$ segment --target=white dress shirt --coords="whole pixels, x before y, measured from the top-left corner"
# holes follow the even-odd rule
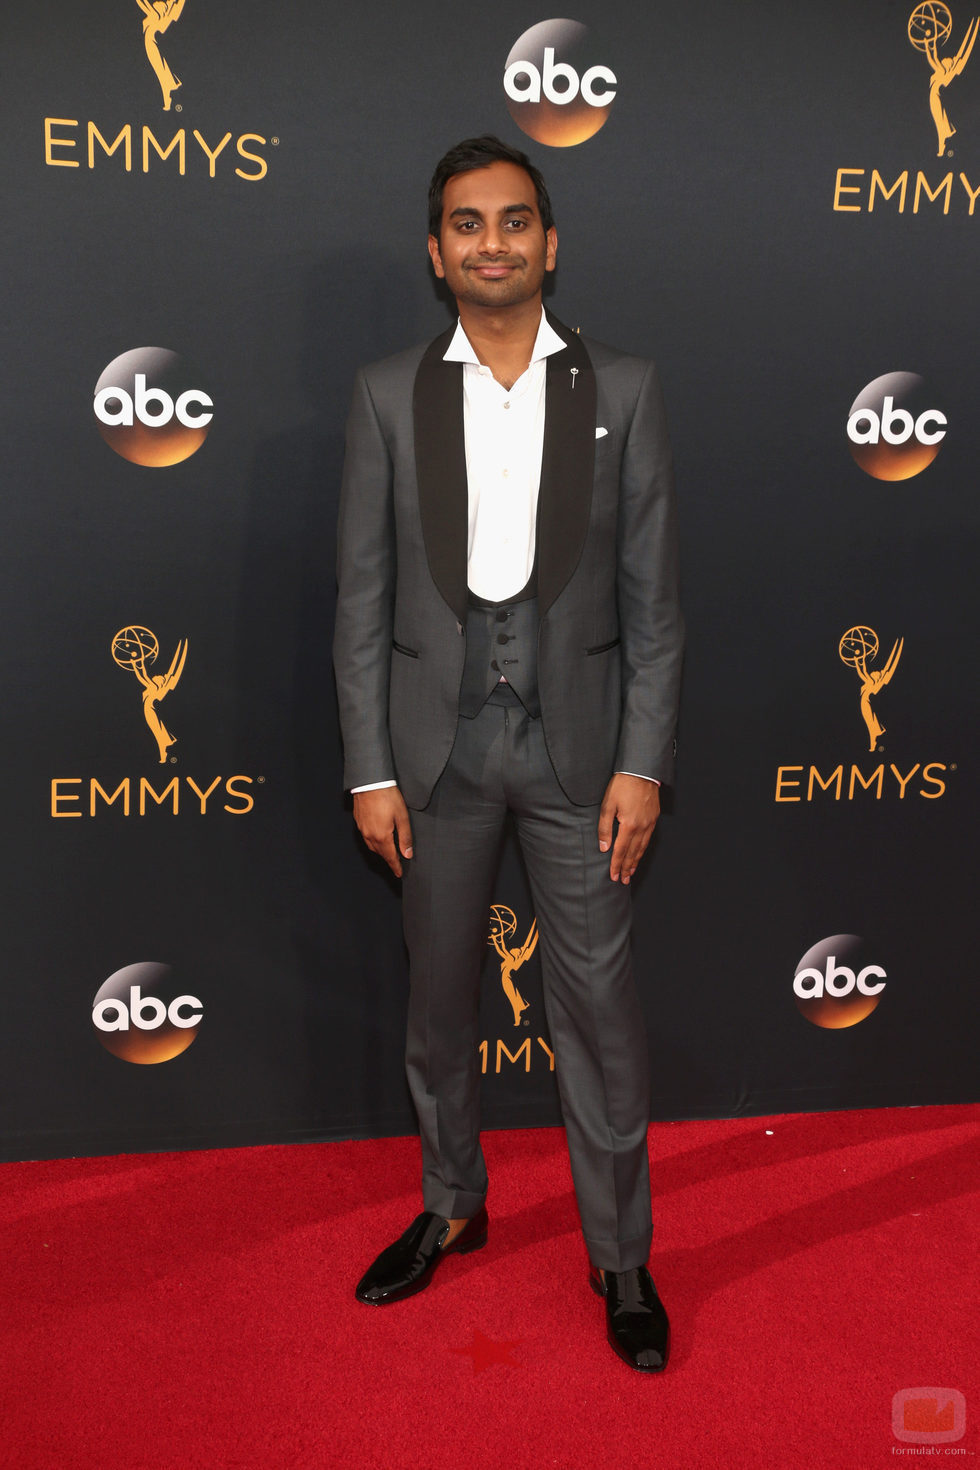
[[[529,365],[509,390],[503,387],[479,360],[460,322],[443,360],[463,363],[463,412],[468,495],[467,578],[469,588],[477,597],[499,603],[523,590],[531,574],[535,553],[535,532],[544,435],[546,358],[567,346],[548,323],[543,310]]]

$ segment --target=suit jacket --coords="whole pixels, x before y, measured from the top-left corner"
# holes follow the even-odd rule
[[[618,769],[667,781],[672,778],[683,631],[678,602],[676,524],[670,451],[659,383],[653,364],[580,337],[548,315],[567,348],[547,357],[545,429],[537,525],[540,702],[547,748],[559,781],[573,804],[598,803],[612,773]],[[424,808],[454,745],[464,658],[467,602],[467,485],[463,423],[462,363],[443,362],[453,328],[428,345],[415,347],[358,372],[348,424],[338,539],[339,594],[334,653],[348,788],[395,778],[409,807]]]

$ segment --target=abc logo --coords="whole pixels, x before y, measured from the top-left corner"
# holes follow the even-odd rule
[[[926,468],[934,459],[945,436],[947,421],[944,414],[930,405],[922,377],[909,373],[891,373],[875,379],[864,388],[853,402],[847,421],[847,433],[850,451],[857,464],[868,474],[880,480],[895,481],[911,478]]]
[[[508,56],[503,81],[509,113],[521,129],[536,141],[555,147],[571,147],[592,137],[605,124],[616,93],[617,77],[608,67],[595,61],[595,44],[587,27],[569,19],[554,19],[535,24],[520,37]]]
[[[109,977],[98,992],[93,1003],[92,1019],[99,1041],[114,1055],[133,1063],[154,1064],[170,1060],[186,1050],[196,1037],[203,1012],[202,1004],[196,996],[181,994],[169,1000],[171,966],[145,962],[126,966]]]
[[[177,354],[163,348],[147,347],[125,352],[107,365],[95,388],[94,411],[101,435],[118,454],[132,463],[156,467],[174,465],[192,456],[205,441],[213,416],[213,402],[207,393],[191,385],[198,377]]]
[[[827,1029],[842,1029],[855,1025],[867,1017],[876,1007],[886,983],[886,971],[877,964],[865,964],[864,943],[857,935],[838,934],[824,939],[807,951],[797,966],[793,986],[797,1006],[803,1015],[814,1024]]]

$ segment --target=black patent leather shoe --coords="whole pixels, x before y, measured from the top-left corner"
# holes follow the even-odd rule
[[[485,1206],[472,1218],[449,1245],[443,1246],[450,1224],[445,1218],[429,1212],[423,1212],[400,1238],[380,1254],[358,1284],[355,1293],[358,1300],[366,1304],[383,1305],[403,1299],[424,1289],[442,1260],[453,1253],[462,1254],[482,1248],[488,1240],[488,1219]]]
[[[593,1265],[590,1269],[590,1280],[594,1291],[606,1300],[607,1338],[614,1351],[633,1368],[643,1372],[661,1372],[666,1366],[669,1354],[670,1332],[668,1318],[647,1267],[641,1267],[622,1272],[605,1271],[605,1281]]]

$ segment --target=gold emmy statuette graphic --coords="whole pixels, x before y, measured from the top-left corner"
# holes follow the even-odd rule
[[[879,651],[878,634],[870,627],[858,625],[847,630],[840,639],[839,656],[846,665],[855,669],[861,681],[860,709],[869,734],[869,750],[874,753],[878,739],[885,731],[871,706],[871,700],[892,678],[900,660],[904,643],[904,638],[897,639],[883,669],[868,671],[867,661],[875,658]]]
[[[159,643],[153,631],[138,625],[130,625],[119,630],[112,639],[111,648],[112,658],[119,667],[130,670],[144,688],[142,697],[144,717],[157,743],[160,764],[166,762],[168,749],[177,741],[163,723],[157,711],[157,705],[177,684],[181,676],[187,653],[187,639],[179,641],[167,674],[148,675],[147,666],[155,662],[159,654]]]
[[[186,0],[136,0],[144,16],[143,29],[146,54],[161,87],[164,110],[170,111],[172,93],[182,85],[161,53],[157,38],[180,18]]]
[[[513,1009],[515,1026],[520,1025],[522,1013],[528,1005],[513,982],[513,973],[522,966],[531,955],[536,947],[538,936],[535,919],[522,946],[508,947],[505,940],[516,933],[517,921],[513,910],[503,905],[492,905],[490,912],[490,927],[487,942],[495,948],[501,960],[501,984]]]
[[[908,34],[911,44],[926,56],[932,70],[929,91],[930,110],[937,132],[939,157],[943,156],[946,144],[956,131],[950,122],[940,93],[952,80],[964,70],[975,43],[980,25],[980,19],[974,18],[968,24],[965,36],[955,57],[939,56],[938,47],[950,39],[953,27],[952,16],[948,6],[940,0],[924,0],[911,13],[908,23]]]

